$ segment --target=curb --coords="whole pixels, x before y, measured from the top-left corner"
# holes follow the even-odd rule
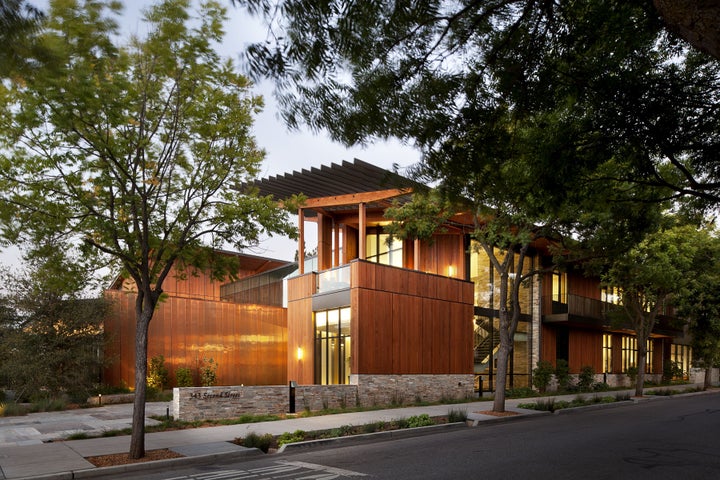
[[[187,466],[208,464],[223,461],[232,460],[238,457],[251,457],[265,455],[258,449],[249,449],[244,451],[226,452],[214,454],[200,455],[171,459],[141,462],[130,464],[62,472],[38,476],[17,478],[13,480],[69,480],[94,478],[113,475],[119,475],[125,473],[132,473],[140,471],[149,471],[163,469],[170,469]]]
[[[276,453],[283,453],[291,451],[311,448],[319,446],[325,446],[337,444],[338,447],[356,443],[361,443],[374,441],[407,438],[429,435],[439,431],[459,429],[468,426],[463,422],[450,423],[421,427],[407,428],[382,432],[377,432],[362,434],[304,441],[284,444]]]

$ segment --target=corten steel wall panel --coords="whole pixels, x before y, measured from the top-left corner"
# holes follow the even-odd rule
[[[602,372],[602,332],[576,329],[571,329],[569,333],[569,367],[571,373],[579,373],[581,368],[585,366],[591,366],[597,372]]]
[[[171,297],[159,305],[150,326],[148,344],[148,358],[162,354],[165,358],[171,385],[175,383],[175,373],[178,367],[190,367],[198,382],[197,371],[204,357],[211,358],[218,363],[218,380],[220,384],[230,385],[245,384],[283,384],[286,378],[287,340],[286,313],[282,308],[265,306],[239,305],[226,302],[214,302],[183,298]],[[105,323],[108,334],[119,339],[120,354],[116,364],[110,366],[105,372],[104,382],[117,385],[123,382],[129,386],[134,385],[134,340],[135,332],[134,309],[134,294],[115,294],[116,302],[111,318],[120,318],[119,322],[113,321]]]
[[[541,346],[540,361],[550,361],[556,367],[556,354],[557,348],[556,329],[542,324],[541,337]]]

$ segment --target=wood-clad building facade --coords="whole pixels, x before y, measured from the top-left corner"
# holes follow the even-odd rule
[[[298,211],[298,264],[242,255],[240,278],[234,282],[213,282],[203,274],[167,283],[168,300],[162,303],[150,325],[149,356],[164,354],[172,375],[179,366],[193,367],[204,358],[212,358],[219,364],[218,377],[220,384],[268,385],[295,382],[302,384],[365,384],[381,389],[384,379],[410,378],[410,384],[424,384],[423,388],[441,388],[445,376],[457,386],[466,382],[493,391],[499,338],[499,276],[486,254],[470,240],[474,222],[465,215],[457,215],[429,241],[392,239],[384,230],[386,209],[394,203],[408,200],[418,184],[391,172],[357,160],[258,180],[253,186],[280,201],[299,193],[307,198]],[[539,360],[567,360],[572,374],[589,365],[605,380],[612,374],[618,384],[635,361],[637,351],[628,328],[607,321],[607,307],[614,302],[612,293],[600,288],[599,280],[546,268],[550,256],[541,241],[531,247],[525,268],[539,272],[520,291],[521,316],[510,361],[508,387],[530,387],[532,370]],[[107,353],[115,362],[107,369],[105,382],[132,384],[134,327],[133,308],[134,295],[121,281],[107,293],[116,301],[114,314],[105,322],[111,345]],[[650,342],[649,373],[661,374],[667,361],[678,361],[688,371],[691,351],[677,340],[683,332],[672,328],[669,317],[663,317]],[[305,267],[307,227],[314,225],[317,233],[317,255],[314,268]]]

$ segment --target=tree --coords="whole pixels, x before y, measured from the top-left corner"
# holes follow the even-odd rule
[[[55,245],[45,245],[43,256],[26,257],[26,268],[20,272],[4,271],[2,276],[5,293],[0,297],[2,305],[0,316],[0,382],[13,389],[17,397],[37,399],[46,396],[56,398],[66,395],[83,403],[98,386],[100,372],[104,364],[102,353],[104,342],[102,323],[109,307],[109,302],[102,298],[85,298],[84,288],[91,282],[86,264],[68,257],[66,250]]]
[[[492,129],[496,116],[490,114],[504,103],[517,127],[535,131],[536,150],[540,183],[598,167],[618,157],[625,159],[624,170],[607,173],[616,180],[669,187],[678,195],[694,195],[714,204],[720,197],[717,154],[720,149],[717,107],[720,78],[717,59],[689,49],[668,32],[650,1],[550,2],[507,0],[480,2],[452,2],[432,0],[413,2],[386,2],[235,0],[266,20],[270,34],[266,41],[249,47],[247,60],[255,75],[275,79],[285,120],[292,128],[304,122],[314,129],[326,129],[334,139],[350,145],[392,136],[419,147],[426,155],[453,139],[457,124]]]
[[[117,46],[117,27],[111,16],[118,11],[118,2],[84,1],[52,3],[45,30],[38,34],[38,40],[53,47],[56,60],[0,88],[2,155],[0,159],[0,214],[2,239],[13,242],[29,241],[53,233],[58,238],[79,239],[84,253],[98,255],[111,261],[136,285],[135,397],[130,457],[143,457],[148,328],[163,291],[163,283],[173,270],[180,275],[192,274],[195,269],[208,270],[216,279],[233,277],[238,261],[230,256],[213,254],[214,250],[230,243],[238,248],[255,243],[262,232],[294,234],[287,216],[271,199],[239,190],[240,185],[256,177],[263,155],[251,135],[252,118],[261,109],[262,101],[250,93],[251,82],[237,72],[231,60],[221,59],[212,47],[222,39],[226,11],[214,1],[203,2],[194,18],[189,13],[190,0],[164,0],[143,12],[149,31],[144,38],[131,37],[126,46]]]
[[[44,17],[41,11],[24,0],[5,0],[0,5],[0,41],[4,47],[0,52],[0,78],[12,75],[19,69],[27,66],[25,61],[34,54],[44,53],[38,45],[33,45],[30,39],[34,33],[38,31]]]
[[[656,324],[659,314],[677,297],[682,297],[687,285],[687,279],[696,273],[693,269],[696,255],[700,245],[700,237],[695,226],[677,226],[660,230],[650,234],[636,246],[624,254],[616,258],[603,278],[603,283],[607,286],[617,288],[620,293],[620,305],[622,318],[629,322],[636,335],[637,343],[637,373],[635,391],[636,396],[642,396],[647,355],[647,343]]]
[[[720,365],[720,242],[715,231],[704,229],[698,232],[700,244],[694,263],[693,274],[687,278],[688,285],[675,300],[678,315],[687,321],[692,339],[693,362],[695,366],[705,369],[704,389],[711,387],[711,376],[712,368]]]

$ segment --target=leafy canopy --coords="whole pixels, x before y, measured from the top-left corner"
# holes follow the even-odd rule
[[[250,93],[251,83],[237,72],[231,60],[221,58],[212,47],[223,38],[222,26],[227,13],[216,1],[203,2],[195,18],[190,16],[188,0],[166,0],[144,12],[150,33],[144,38],[132,37],[127,45],[117,45],[117,26],[112,14],[119,13],[119,3],[90,0],[83,2],[52,2],[45,28],[34,37],[36,42],[53,47],[53,61],[44,65],[44,69],[0,85],[0,143],[0,213],[2,238],[9,242],[31,241],[50,232],[63,237],[79,237],[90,252],[98,252],[117,261],[138,284],[160,284],[171,265],[209,265],[211,256],[202,249],[232,244],[239,249],[256,241],[262,232],[292,233],[284,212],[277,209],[269,199],[240,193],[237,187],[257,174],[263,155],[251,135],[253,116],[262,108],[262,99]],[[218,274],[227,273],[229,268],[216,258],[211,262]]]

